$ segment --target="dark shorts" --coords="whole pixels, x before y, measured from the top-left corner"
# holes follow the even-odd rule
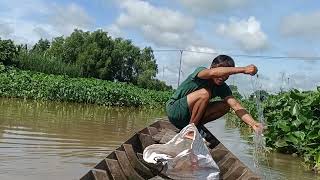
[[[176,100],[171,99],[167,102],[166,107],[166,111],[169,121],[178,128],[181,129],[182,129],[189,124],[191,116],[190,114],[188,105],[187,100],[187,96],[183,97],[183,98]]]

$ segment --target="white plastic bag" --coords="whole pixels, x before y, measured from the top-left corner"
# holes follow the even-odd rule
[[[146,147],[143,153],[143,158],[146,162],[151,163],[157,163],[157,160],[164,161],[167,165],[167,169],[165,173],[167,176],[173,179],[197,179],[201,180],[205,179],[212,180],[219,179],[219,169],[212,157],[199,132],[194,124],[189,124],[178,134],[175,137],[165,144],[154,144]],[[193,132],[193,140],[185,137],[189,132]]]

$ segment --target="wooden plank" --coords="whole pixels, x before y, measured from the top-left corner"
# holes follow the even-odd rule
[[[127,156],[133,168],[141,175],[145,178],[152,178],[154,176],[151,172],[149,168],[148,168],[138,160],[138,159],[135,152],[134,151],[131,144],[125,144],[121,145],[123,146]]]
[[[107,174],[106,170],[95,169],[91,169],[92,175],[93,173],[94,180],[109,180],[109,178]]]
[[[145,178],[143,178],[138,174],[137,173],[131,165],[128,158],[127,157],[126,153],[122,151],[115,151],[116,156],[121,167],[123,172],[124,172],[125,176],[129,179],[142,180]]]
[[[257,175],[253,173],[250,169],[246,168],[245,172],[238,178],[235,180],[261,180],[262,178],[257,176]]]
[[[93,167],[96,169],[106,170],[107,169],[107,165],[105,159],[104,159],[101,161],[95,166]]]
[[[148,130],[150,135],[152,136],[158,133],[159,132],[157,128],[153,127],[147,127]]]
[[[228,180],[233,180],[239,178],[244,172],[245,168],[240,161],[237,161],[231,165],[228,170],[223,176],[223,179]]]
[[[162,144],[164,144],[170,141],[173,137],[177,135],[177,133],[169,129],[166,129],[166,131],[164,135],[161,139],[159,143]]]
[[[170,129],[176,132],[177,132],[181,131],[168,121],[158,121],[160,126],[160,128],[165,129]]]
[[[166,180],[160,176],[156,176],[150,179],[148,180]]]
[[[139,138],[139,136],[136,132],[132,137],[123,143],[124,144],[131,144],[135,152],[141,152],[143,151],[141,145]],[[121,147],[120,148],[121,150]]]
[[[150,136],[157,134],[158,133],[158,129],[154,127],[150,126],[149,126],[145,128],[138,132],[145,134],[152,135]]]
[[[153,140],[159,143],[163,136],[165,135],[166,131],[165,129],[162,129],[158,131],[158,133],[152,136]]]
[[[113,179],[118,180],[125,180],[127,179],[123,172],[122,171],[120,166],[117,160],[111,159],[105,159],[106,161],[107,166]]]
[[[160,175],[156,176],[148,180],[171,180],[171,178],[159,176]]]
[[[143,150],[150,145],[157,143],[152,139],[152,136],[146,134],[140,133],[139,135],[139,139],[141,143],[142,147],[142,151]]]
[[[166,129],[161,129],[158,133],[152,136],[153,140],[157,142],[162,143],[162,144],[167,142],[173,138],[177,133],[178,132],[176,132],[171,129],[164,128]]]
[[[150,135],[150,133],[148,129],[148,127],[145,128],[138,132],[141,133]]]
[[[221,160],[222,160],[225,155],[229,153],[229,151],[227,150],[222,149],[218,148],[213,148],[215,149],[210,150],[210,153],[215,162],[217,163]]]
[[[228,171],[232,164],[236,162],[237,159],[235,158],[233,154],[229,152],[227,155],[225,155],[223,159],[216,164],[219,166],[220,172],[222,176]]]
[[[161,121],[157,121],[149,126],[150,127],[154,127],[158,129],[158,130],[165,129],[170,129],[176,132],[177,132],[181,131],[177,128],[167,120],[159,120]]]
[[[83,176],[79,179],[81,180],[94,180],[94,179],[93,175],[91,171],[88,172]]]

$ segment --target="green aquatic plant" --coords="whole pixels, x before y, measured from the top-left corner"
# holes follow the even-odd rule
[[[97,104],[109,106],[152,106],[156,107],[160,105],[164,105],[165,103],[170,97],[172,93],[171,91],[158,91],[139,88],[130,84],[118,82],[114,82],[92,78],[71,78],[65,75],[50,75],[29,71],[24,71],[16,69],[10,69],[9,68],[0,71],[0,96],[5,97],[13,97],[29,99],[62,101]]]
[[[306,91],[292,90],[288,92],[284,92],[274,95],[270,95],[262,104],[264,110],[263,113],[265,118],[267,129],[265,133],[266,141],[266,145],[280,152],[290,154],[297,154],[304,158],[305,162],[310,165],[315,169],[319,169],[320,165],[320,160],[319,156],[320,152],[320,86],[315,91]],[[255,108],[255,101],[245,100],[244,105],[256,119],[257,117],[257,111]],[[244,126],[246,125],[239,120],[237,120],[238,127]],[[235,118],[226,118],[234,121],[235,121]]]

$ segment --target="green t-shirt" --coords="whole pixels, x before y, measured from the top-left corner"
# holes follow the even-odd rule
[[[180,99],[185,96],[186,96],[190,93],[202,88],[208,88],[212,90],[212,95],[211,99],[217,96],[223,99],[228,96],[232,95],[232,92],[228,85],[225,83],[219,86],[209,82],[209,80],[205,79],[200,79],[197,75],[201,70],[207,69],[204,67],[198,67],[193,73],[188,76],[186,80],[182,82],[182,83],[177,89],[171,99],[176,100]]]

